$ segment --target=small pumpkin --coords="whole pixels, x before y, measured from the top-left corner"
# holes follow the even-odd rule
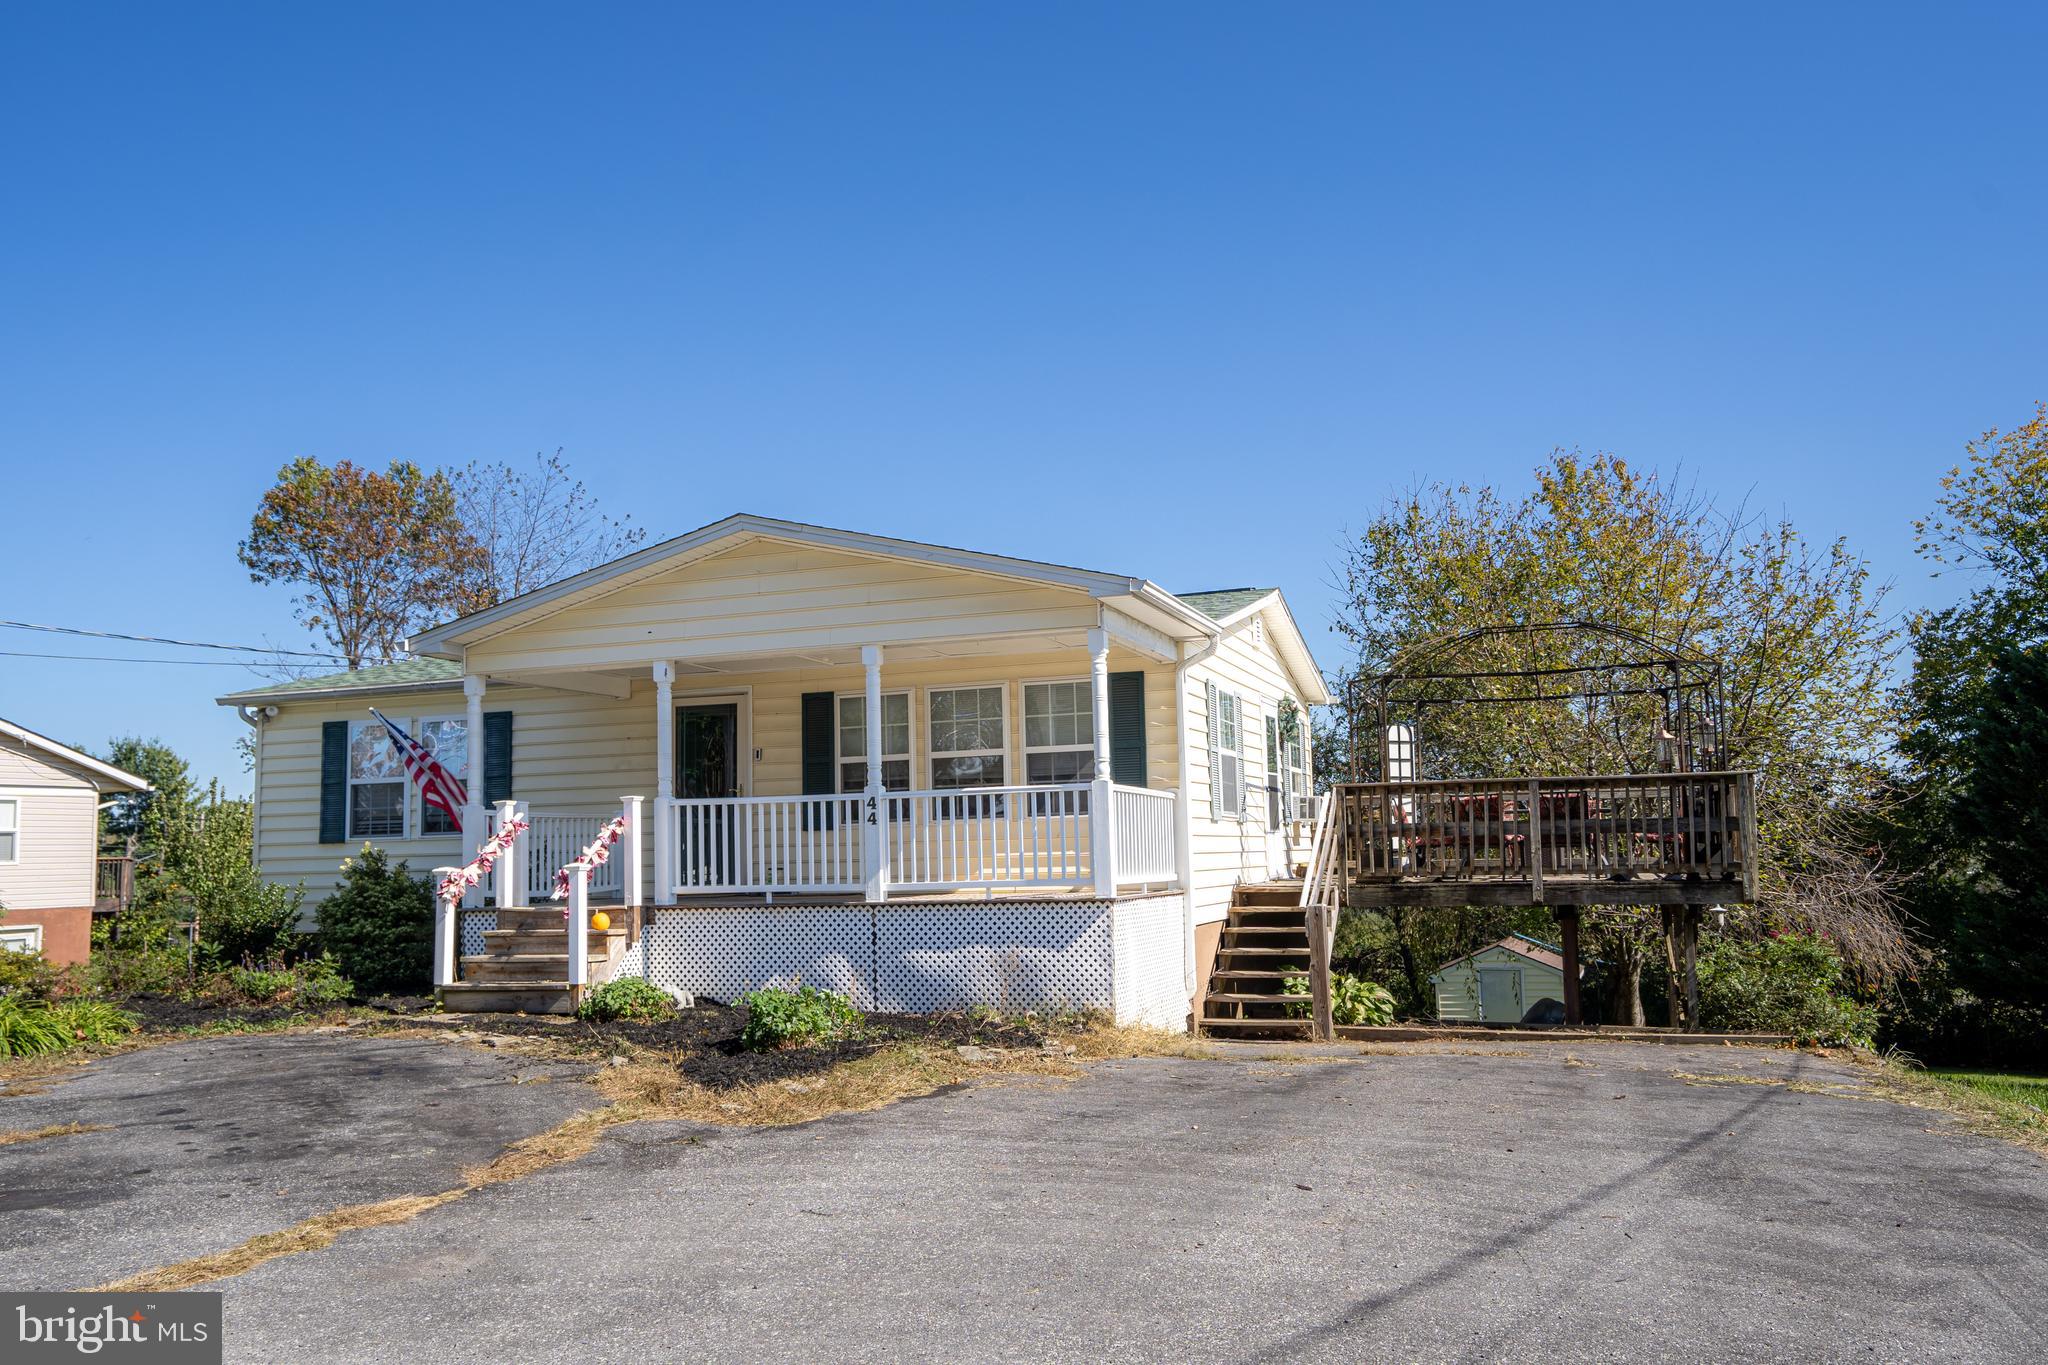
[[[603,911],[597,911],[590,916],[590,929],[601,932],[610,929],[610,920],[608,914]]]

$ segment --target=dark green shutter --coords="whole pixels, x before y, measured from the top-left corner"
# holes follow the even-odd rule
[[[347,838],[347,783],[348,721],[323,721],[322,732],[319,837],[321,843],[345,843]]]
[[[1138,787],[1147,786],[1146,727],[1144,697],[1145,675],[1141,670],[1110,673],[1108,681],[1111,779],[1120,784]]]
[[[494,711],[483,715],[482,772],[482,803],[487,806],[513,798],[513,711]]]
[[[801,699],[802,756],[801,768],[802,792],[807,795],[828,795],[836,792],[836,703],[834,693],[828,691],[805,693]],[[811,827],[807,809],[805,828]],[[832,827],[828,809],[827,829]]]

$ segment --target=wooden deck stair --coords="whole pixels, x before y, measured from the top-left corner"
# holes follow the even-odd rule
[[[566,919],[559,905],[505,908],[497,912],[499,928],[484,931],[485,952],[460,957],[460,982],[440,988],[444,1006],[451,1011],[478,1012],[571,1013],[578,997],[569,984]],[[629,929],[615,922],[609,929],[588,931],[589,982],[593,985],[606,981],[631,942]]]
[[[1269,882],[1236,887],[1203,1006],[1201,1029],[1224,1036],[1308,1037],[1313,1026],[1306,1014],[1290,1015],[1290,1006],[1306,1006],[1309,995],[1286,993],[1285,978],[1292,976],[1307,977],[1309,962],[1308,942],[1300,903],[1300,882]]]

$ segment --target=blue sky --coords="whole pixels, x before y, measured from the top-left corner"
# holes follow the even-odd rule
[[[1426,476],[1519,484],[1554,445],[1613,450],[1852,542],[1898,583],[1902,606],[1941,600],[1911,555],[1908,525],[1972,433],[2021,420],[2048,391],[2048,199],[2038,67],[2048,16],[2042,6],[1425,7],[1081,4],[519,6],[10,6],[0,17],[6,211],[0,218],[0,467],[15,498],[0,617],[205,639],[302,644],[283,591],[250,585],[233,554],[262,488],[294,456],[453,463],[563,448],[607,504],[669,534],[741,509],[1133,572],[1181,589],[1277,582],[1321,642],[1338,539],[1389,495]],[[238,669],[0,659],[0,714],[71,741],[153,733],[238,785],[237,722],[210,699],[251,680]],[[0,630],[0,649],[141,653]]]

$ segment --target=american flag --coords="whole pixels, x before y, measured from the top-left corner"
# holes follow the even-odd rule
[[[449,773],[425,746],[388,718],[372,707],[369,711],[387,730],[409,777],[419,787],[423,802],[441,809],[459,825],[467,797],[462,782]]]

